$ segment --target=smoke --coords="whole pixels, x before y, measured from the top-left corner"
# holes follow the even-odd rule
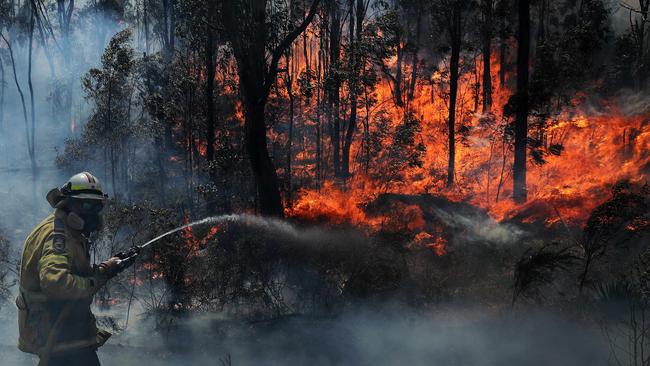
[[[1,88],[3,97],[0,109],[0,194],[3,210],[0,228],[14,243],[20,243],[34,224],[44,217],[50,209],[44,197],[48,190],[63,183],[69,176],[54,165],[57,154],[61,153],[66,139],[78,137],[90,111],[90,106],[84,98],[81,88],[81,78],[90,68],[98,65],[105,46],[112,35],[123,27],[116,20],[100,16],[100,12],[90,12],[86,7],[91,6],[91,2],[83,1],[76,3],[71,29],[70,42],[73,46],[68,56],[64,55],[63,39],[59,38],[54,42],[48,34],[47,53],[43,48],[39,32],[35,30],[31,72],[34,95],[35,153],[37,172],[33,174],[30,165],[21,99],[15,84],[12,67],[4,41],[0,41],[4,71]],[[28,84],[29,46],[25,29],[16,23],[11,27],[1,29],[11,43],[14,55],[17,79],[24,94],[29,124],[31,124],[31,108]],[[70,93],[71,104],[69,110],[61,105],[64,95]],[[86,162],[90,170],[93,166],[92,162]],[[60,38],[59,31],[55,29],[55,35]],[[53,75],[48,56],[52,60]]]
[[[456,305],[430,312],[417,312],[409,308],[393,304],[378,309],[360,305],[334,318],[316,318],[301,316],[258,322],[232,321],[221,315],[199,315],[177,321],[169,331],[156,331],[152,319],[138,318],[123,332],[113,336],[105,346],[98,351],[103,366],[125,366],[146,364],[163,366],[190,365],[219,365],[221,360],[231,359],[233,365],[398,365],[473,365],[477,366],[500,365],[606,365],[608,349],[597,329],[549,313],[533,312],[523,315],[514,313],[495,315],[480,309],[473,309]],[[6,365],[24,366],[36,364],[29,358],[13,347],[14,323],[6,318],[1,322],[0,355]]]
[[[514,225],[507,223],[501,223],[486,215],[478,216],[470,216],[462,213],[446,211],[437,207],[430,208],[436,213],[437,218],[450,228],[454,229],[454,232],[458,232],[457,243],[463,243],[484,242],[496,244],[508,245],[518,243],[526,234],[524,231]]]
[[[650,107],[647,102],[649,97],[647,93],[641,92],[634,92],[630,90],[625,90],[619,93],[618,97],[620,101],[618,104],[621,108],[624,115],[631,115],[646,114],[650,112]]]

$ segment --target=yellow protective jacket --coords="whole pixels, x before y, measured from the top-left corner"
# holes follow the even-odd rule
[[[57,209],[34,229],[26,239],[23,250],[20,275],[20,292],[16,300],[16,304],[19,310],[19,350],[48,357],[54,354],[87,347],[97,348],[103,344],[110,334],[102,330],[97,330],[95,319],[90,308],[94,294],[98,289],[94,278],[88,250],[88,242],[79,231],[72,230],[65,225],[66,212]]]

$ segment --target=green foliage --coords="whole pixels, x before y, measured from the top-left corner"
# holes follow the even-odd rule
[[[422,131],[421,122],[414,114],[408,113],[400,124],[396,128],[393,135],[392,143],[389,149],[388,155],[389,163],[389,169],[394,172],[402,171],[406,167],[422,167],[423,163],[422,159],[426,148],[422,142],[418,141],[418,134]]]
[[[89,70],[81,81],[86,98],[94,103],[94,112],[89,119],[84,131],[84,138],[91,143],[100,143],[104,145],[114,146],[127,136],[131,130],[129,113],[131,105],[132,83],[131,79],[133,70],[135,66],[134,52],[130,45],[131,31],[127,29],[116,34],[111,40],[106,48],[102,57],[102,69],[93,68]]]

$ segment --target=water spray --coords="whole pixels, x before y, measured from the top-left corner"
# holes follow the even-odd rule
[[[280,234],[290,238],[295,238],[300,236],[305,233],[298,232],[294,226],[280,220],[264,218],[246,214],[226,214],[228,215],[213,216],[188,223],[168,231],[148,241],[143,244],[134,246],[113,256],[119,258],[118,264],[121,270],[131,265],[142,250],[147,247],[170,235],[178,232],[187,228],[204,224],[213,224],[227,222],[244,221],[245,224],[255,227],[261,230],[269,230]]]
[[[113,256],[119,258],[117,266],[120,269],[127,267],[134,262],[136,258],[143,249],[153,244],[163,238],[187,228],[203,224],[211,223],[215,223],[219,221],[223,221],[234,217],[234,215],[224,215],[220,216],[215,216],[206,218],[186,224],[168,231],[148,241],[143,244],[134,246],[124,251],[121,251]]]

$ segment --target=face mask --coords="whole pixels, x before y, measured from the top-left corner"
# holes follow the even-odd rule
[[[99,214],[85,214],[81,216],[84,222],[83,229],[84,233],[89,234],[99,230],[101,227],[101,218]]]
[[[101,229],[103,225],[102,217],[99,214],[103,207],[102,203],[91,201],[84,201],[70,200],[68,207],[69,211],[67,218],[67,223],[69,227],[75,230],[82,231],[88,235]]]

